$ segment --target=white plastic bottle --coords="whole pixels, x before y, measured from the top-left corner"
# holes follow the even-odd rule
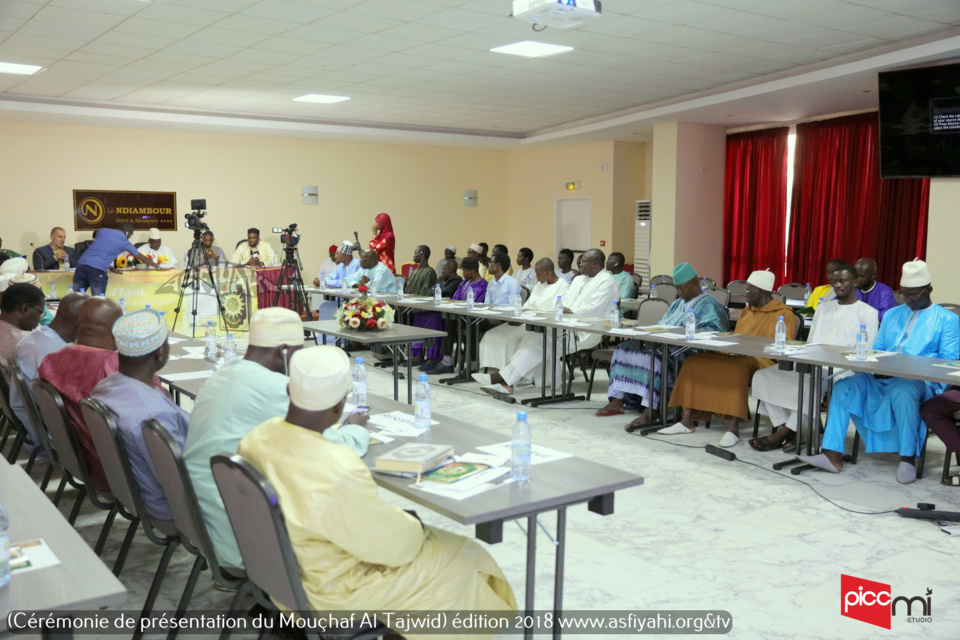
[[[861,361],[867,361],[869,351],[868,346],[868,336],[865,324],[861,324],[857,333],[856,350],[856,360]]]
[[[367,402],[367,379],[364,365],[364,361],[362,357],[355,358],[355,365],[353,373],[353,396],[352,401],[355,406],[365,406]]]
[[[608,311],[608,321],[611,329],[618,328],[620,324],[620,318],[618,306],[617,301],[612,301],[610,308]]]
[[[561,323],[563,320],[563,313],[564,307],[561,295],[558,295],[556,301],[555,306],[555,310],[554,321],[557,323]]]
[[[63,266],[63,270],[69,270],[71,267],[69,258],[69,254],[64,255]]]
[[[414,398],[414,408],[415,412],[414,421],[414,427],[421,430],[429,431],[431,424],[431,392],[426,372],[419,374],[419,381],[416,388]]]
[[[326,288],[326,275],[325,271],[321,270],[320,272],[319,279],[319,288],[323,289]]]
[[[403,301],[404,297],[404,279],[401,277],[397,277],[396,279],[397,301]]]
[[[685,336],[686,340],[690,341],[695,339],[697,320],[692,307],[687,312],[685,318]]]
[[[216,329],[212,320],[207,322],[205,330],[204,339],[205,352],[204,353],[205,358],[211,359],[215,359],[217,355],[217,342]]]
[[[514,297],[514,316],[517,318],[521,317],[522,315],[523,302],[521,294],[519,290],[517,290]]]
[[[74,289],[72,284],[70,285],[68,285],[67,290],[68,294],[74,293]]]
[[[378,290],[377,285],[375,280],[370,280],[369,283],[369,292],[368,292],[371,297],[376,297],[378,294]]]
[[[121,297],[118,301],[119,306],[121,307],[122,313],[126,314],[126,306],[125,299]]]
[[[468,311],[473,311],[475,304],[475,296],[474,292],[473,287],[468,287],[466,295],[466,307]]]
[[[50,285],[50,292],[48,296],[48,299],[57,299],[56,288],[56,282],[51,280]]]
[[[805,300],[808,300],[812,294],[811,284],[810,283],[806,283],[805,292],[804,291]]]
[[[655,298],[657,297],[656,290],[656,286],[654,283],[651,287],[649,297],[651,298]]]
[[[513,429],[511,447],[511,473],[514,480],[518,482],[529,482],[531,475],[531,460],[532,454],[531,431],[527,419],[527,411],[517,411],[517,420]]]
[[[778,354],[784,354],[786,349],[786,326],[783,316],[779,316],[776,326],[775,333],[775,352]]]
[[[11,569],[10,571],[9,530],[9,518],[6,511],[0,503],[0,589],[6,587],[10,581]]]
[[[441,306],[442,292],[441,286],[438,282],[434,288],[434,305],[438,307]]]
[[[237,354],[237,347],[232,333],[228,333],[225,338],[223,349],[224,360],[227,361],[234,359]]]

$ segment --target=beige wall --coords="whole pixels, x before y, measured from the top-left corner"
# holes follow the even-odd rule
[[[960,281],[957,277],[957,241],[960,228],[960,179],[933,179],[931,182],[926,255],[934,287],[932,298],[937,302],[960,303]],[[896,283],[889,283],[896,289]]]
[[[679,122],[658,123],[654,126],[652,150],[653,159],[651,192],[652,196],[652,221],[651,274],[671,273],[674,265],[675,245],[675,225],[674,216],[676,211],[678,130]]]
[[[410,260],[416,243],[428,243],[442,257],[441,247],[453,241],[464,254],[467,243],[487,237],[489,242],[503,241],[489,231],[507,228],[507,151],[286,139],[248,136],[167,132],[0,121],[0,143],[5,151],[0,158],[0,229],[5,247],[30,255],[29,243],[46,244],[50,228],[58,224],[68,229],[68,245],[90,236],[72,230],[72,189],[176,191],[180,231],[165,233],[165,241],[181,256],[192,241],[192,234],[183,228],[183,213],[188,212],[191,198],[206,198],[210,214],[206,219],[227,255],[249,226],[258,226],[276,250],[279,240],[268,229],[298,222],[303,236],[303,260],[308,274],[315,274],[328,246],[351,237],[356,229],[363,243],[369,240],[374,216],[382,210],[391,214],[398,235],[397,264]],[[302,185],[319,185],[320,205],[311,206],[299,203]],[[463,207],[463,190],[479,191],[479,207]],[[146,240],[146,232],[137,232],[134,241]]]
[[[642,143],[616,142],[614,146],[614,175],[612,225],[612,242],[608,242],[608,247],[614,246],[606,252],[619,251],[623,253],[628,264],[634,263],[635,205],[636,200],[650,199],[650,164],[647,156],[652,149],[652,144]]]

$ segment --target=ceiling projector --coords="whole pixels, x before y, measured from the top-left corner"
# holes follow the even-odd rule
[[[601,15],[601,0],[513,0],[513,17],[535,24],[560,28],[570,28],[579,26]]]

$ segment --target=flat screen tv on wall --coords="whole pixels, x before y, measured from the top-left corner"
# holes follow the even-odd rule
[[[943,65],[878,73],[879,95],[881,176],[886,178],[899,177],[960,177],[960,64]]]

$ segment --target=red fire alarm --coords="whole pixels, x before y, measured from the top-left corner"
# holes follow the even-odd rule
[[[606,245],[605,240],[601,240],[600,242],[600,246],[602,247]]]

